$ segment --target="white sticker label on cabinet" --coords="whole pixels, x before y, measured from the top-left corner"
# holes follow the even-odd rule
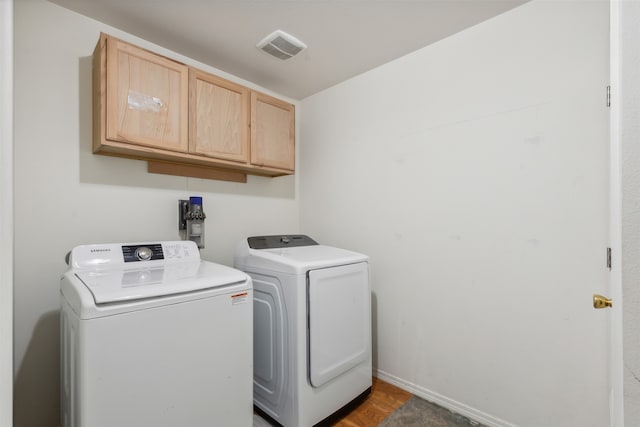
[[[141,93],[129,89],[128,98],[128,108],[130,109],[160,113],[165,105],[162,100],[159,98]]]

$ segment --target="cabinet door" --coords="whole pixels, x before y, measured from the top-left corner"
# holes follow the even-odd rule
[[[187,152],[188,146],[188,68],[184,65],[113,38],[107,38],[106,84],[106,139],[170,150]]]
[[[294,106],[278,99],[256,92],[252,92],[251,105],[251,164],[258,166],[276,168],[290,171],[294,170],[295,157],[294,148],[294,119],[295,113]]]
[[[191,68],[189,86],[190,95],[189,104],[190,108],[189,121],[189,149],[191,153],[244,163],[248,163],[249,141],[249,89],[217,77]]]

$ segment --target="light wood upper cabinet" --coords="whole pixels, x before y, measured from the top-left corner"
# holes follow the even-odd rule
[[[294,106],[283,101],[251,90],[245,87],[130,44],[102,33],[93,58],[93,153],[147,160],[150,172],[244,182],[247,174],[270,176],[294,174]]]
[[[295,113],[294,106],[283,101],[258,92],[252,92],[251,113],[251,161],[253,165],[270,167],[293,171],[295,166],[294,135],[294,129]]]
[[[131,45],[120,40],[103,35],[100,40],[106,44],[106,139],[119,141],[176,151],[186,151],[188,146],[188,68],[184,65]]]
[[[249,112],[250,92],[247,88],[210,74],[191,68],[189,82],[190,92],[189,107],[189,152],[248,164],[249,152]]]

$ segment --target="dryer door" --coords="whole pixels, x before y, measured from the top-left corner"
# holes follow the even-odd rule
[[[319,387],[369,358],[371,353],[371,330],[370,291],[368,273],[368,262],[314,270],[308,273],[308,297],[309,322],[308,326],[309,360],[309,375],[312,386]]]

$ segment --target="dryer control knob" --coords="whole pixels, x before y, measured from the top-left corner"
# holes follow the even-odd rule
[[[289,238],[285,236],[286,237],[281,237],[280,241],[285,244],[291,243],[290,242]]]
[[[139,261],[140,260],[148,260],[152,257],[153,253],[151,249],[147,247],[140,247],[136,249],[135,254]]]

